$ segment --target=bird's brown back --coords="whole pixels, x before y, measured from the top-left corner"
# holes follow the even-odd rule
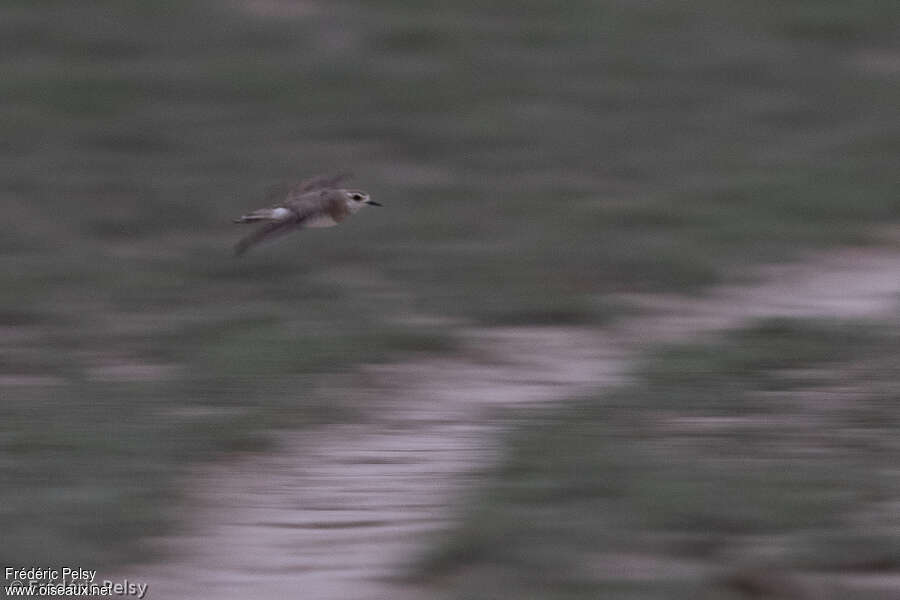
[[[350,214],[344,194],[340,190],[329,189],[303,194],[289,199],[284,206],[295,212],[299,221],[318,216],[328,216],[336,222],[340,222]]]

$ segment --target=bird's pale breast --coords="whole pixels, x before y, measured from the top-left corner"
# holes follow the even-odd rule
[[[313,228],[330,227],[336,225],[337,221],[328,214],[321,214],[305,219],[302,224],[303,227]]]

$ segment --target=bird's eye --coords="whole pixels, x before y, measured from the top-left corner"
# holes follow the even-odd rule
[[[363,197],[361,194],[355,193],[351,195],[351,198],[356,201],[360,201],[364,198]]]

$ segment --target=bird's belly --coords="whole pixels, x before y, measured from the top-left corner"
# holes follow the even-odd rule
[[[333,218],[327,215],[322,215],[309,218],[303,221],[303,227],[313,228],[330,227],[336,225],[337,223]]]

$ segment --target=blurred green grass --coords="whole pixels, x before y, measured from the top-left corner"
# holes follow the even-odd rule
[[[899,481],[890,466],[898,428],[896,371],[900,340],[897,328],[868,324],[777,319],[736,330],[715,343],[679,345],[657,351],[637,369],[635,382],[612,392],[580,400],[528,420],[511,437],[507,455],[469,508],[462,525],[443,541],[423,565],[423,573],[442,582],[453,597],[616,598],[743,598],[742,585],[771,590],[799,575],[815,573],[821,578],[897,570],[900,527],[895,510]],[[868,591],[844,592],[854,598],[884,598],[875,585]],[[760,597],[813,597],[802,594]]]
[[[0,237],[0,397],[9,416],[0,422],[0,507],[6,562],[119,561],[135,536],[162,528],[178,503],[171,481],[181,465],[233,448],[256,447],[267,427],[345,418],[354,408],[316,390],[316,374],[348,371],[355,364],[453,348],[451,325],[416,326],[415,316],[461,317],[480,323],[601,323],[620,309],[605,298],[612,291],[693,291],[738,273],[743,265],[839,243],[873,243],[872,227],[897,220],[900,204],[894,167],[900,157],[895,28],[900,12],[895,2],[624,2],[408,2],[400,1],[311,3],[302,17],[255,13],[252,2],[97,0],[83,2],[4,0],[0,5],[0,182],[4,215]],[[233,262],[229,248],[239,234],[229,219],[258,203],[270,182],[345,169],[355,170],[358,184],[386,204],[333,231],[310,231]],[[39,529],[37,514],[54,515]]]

